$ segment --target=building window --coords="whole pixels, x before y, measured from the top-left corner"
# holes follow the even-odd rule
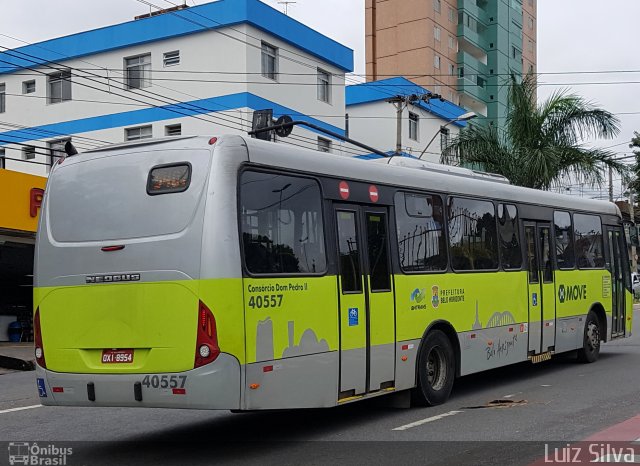
[[[328,139],[320,137],[319,136],[317,141],[318,149],[318,150],[322,152],[331,153],[332,142]]]
[[[454,64],[450,64],[449,67],[449,75],[454,76],[455,74],[455,66]]]
[[[36,84],[35,80],[31,80],[27,81],[22,82],[22,92],[23,94],[27,94],[34,93],[36,90]]]
[[[434,55],[434,68],[439,69],[440,67],[440,57],[438,55]]]
[[[149,87],[151,86],[151,53],[137,56],[125,58],[125,83],[127,89],[135,89]]]
[[[438,13],[440,13],[441,9],[441,0],[434,0],[433,2],[434,10]]]
[[[436,41],[440,41],[441,39],[441,30],[438,26],[434,26],[434,38]]]
[[[532,17],[529,17],[528,21],[529,29],[533,29],[534,27],[534,21]]]
[[[331,83],[331,77],[329,73],[318,68],[317,73],[317,99],[323,102],[330,103]]]
[[[450,49],[456,49],[456,40],[453,36],[449,36],[448,44]]]
[[[528,42],[528,48],[529,52],[533,53],[534,50],[533,43],[530,39]]]
[[[165,135],[168,136],[179,136],[182,134],[181,131],[181,124],[172,124],[174,125],[169,125],[165,126]]]
[[[6,110],[6,86],[4,83],[0,84],[0,113],[4,113]]]
[[[6,168],[5,149],[0,149],[0,169],[4,169]]]
[[[180,64],[180,54],[179,50],[175,50],[177,51],[165,52],[163,55],[163,65],[164,67],[173,66]]]
[[[69,138],[61,139],[48,142],[49,149],[49,153],[48,162],[49,170],[57,161],[57,160],[65,156],[65,147],[66,143],[71,141],[70,137]]]
[[[416,113],[409,112],[409,138],[413,140],[418,141],[418,131],[419,117]]]
[[[55,73],[48,75],[48,98],[47,100],[49,104],[53,104],[71,100],[71,70],[66,70],[64,71]]]
[[[266,43],[262,41],[261,62],[262,76],[275,80],[277,79],[278,67],[278,50],[277,48]]]
[[[36,155],[36,148],[33,146],[24,146],[22,149],[22,153],[24,161],[25,160],[31,160],[35,159]]]
[[[448,10],[448,14],[449,22],[450,22],[455,24],[456,22],[457,17],[455,9],[451,7],[450,6]]]
[[[448,146],[449,144],[450,130],[447,128],[441,127],[440,132],[440,141],[441,151],[445,150]]]
[[[521,58],[522,54],[521,50],[514,46],[512,46],[512,57],[513,59],[517,59]]]
[[[152,125],[147,125],[149,126],[144,126],[125,129],[125,141],[133,141],[142,139],[151,138],[152,136]]]
[[[534,0],[528,0],[528,5],[531,7],[535,6],[534,5]]]
[[[534,72],[534,68],[533,64],[529,64],[529,66],[528,70],[529,74],[533,74]]]
[[[484,88],[486,85],[486,80],[483,78],[479,76],[477,76],[476,79],[477,85],[482,88]]]

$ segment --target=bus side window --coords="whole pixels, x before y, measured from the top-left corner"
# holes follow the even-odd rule
[[[522,251],[520,245],[518,225],[517,210],[516,206],[511,204],[498,204],[498,219],[499,237],[501,261],[502,265],[505,270],[519,270],[522,266]]]
[[[480,270],[496,270],[498,266],[498,253],[495,208],[493,203],[489,201],[449,197],[448,214],[449,243],[452,266],[455,271]]]
[[[241,223],[244,261],[248,271],[253,274],[317,274],[326,272],[326,260],[320,188],[314,179],[246,170],[240,176],[240,195]]]
[[[398,192],[395,197],[397,230],[398,234],[398,247],[401,267],[404,272],[433,272],[447,270],[447,248],[444,227],[444,217],[442,199],[437,195],[422,195]]]
[[[577,265],[580,269],[603,268],[605,264],[601,221],[600,217],[592,215],[574,214],[574,227],[577,255]]]
[[[570,214],[567,212],[554,211],[555,248],[557,264],[559,269],[571,269],[575,268],[575,259],[573,233]]]

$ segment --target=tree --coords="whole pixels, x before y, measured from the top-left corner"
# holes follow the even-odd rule
[[[640,151],[633,150],[635,162],[631,169],[631,179],[629,183],[629,188],[636,193],[640,193]],[[640,133],[634,130],[634,136],[631,141],[630,148],[640,148]]]
[[[443,153],[442,162],[447,163],[457,159],[464,164],[480,165],[487,171],[503,175],[509,179],[512,184],[539,189],[548,189],[559,184],[562,179],[570,179],[593,185],[601,185],[604,180],[605,168],[610,167],[623,175],[626,171],[625,165],[613,159],[613,153],[607,150],[587,147],[581,142],[590,137],[613,138],[619,133],[619,120],[612,114],[575,95],[562,91],[556,92],[541,105],[537,105],[535,97],[536,83],[534,76],[529,73],[520,83],[513,74],[509,81],[508,105],[505,124],[502,129],[493,124],[485,126],[470,125],[457,136]]]

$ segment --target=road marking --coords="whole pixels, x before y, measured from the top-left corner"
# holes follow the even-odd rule
[[[396,431],[402,431],[428,423],[432,422],[451,416],[464,412],[462,411],[451,411],[449,412],[427,418],[420,420],[392,429]]]
[[[30,409],[43,407],[39,404],[37,405],[33,405],[22,407],[13,408],[4,410],[0,410],[0,414],[3,414],[13,412]]]
[[[507,394],[509,395],[504,395],[503,398],[511,398],[515,396],[515,394]]]

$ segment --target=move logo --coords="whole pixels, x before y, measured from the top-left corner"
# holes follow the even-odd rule
[[[567,301],[587,300],[587,286],[584,284],[580,285],[572,285],[566,286],[561,284],[558,289],[558,298],[560,303],[563,303]]]

